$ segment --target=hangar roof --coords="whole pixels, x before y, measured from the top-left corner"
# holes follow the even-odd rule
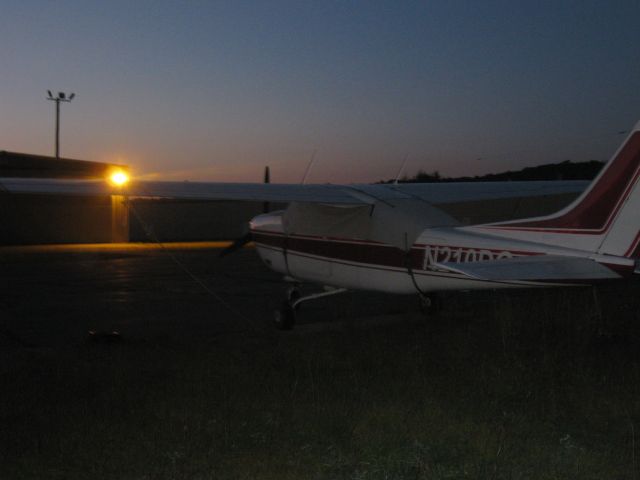
[[[0,151],[0,177],[39,178],[71,178],[80,179],[103,178],[114,168],[127,170],[128,166],[122,165],[105,163],[54,157],[14,152]]]

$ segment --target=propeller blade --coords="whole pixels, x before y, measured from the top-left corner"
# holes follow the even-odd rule
[[[234,240],[232,244],[224,249],[220,252],[219,257],[224,257],[233,253],[234,253],[248,243],[252,241],[252,236],[251,232],[249,232],[240,237]]]

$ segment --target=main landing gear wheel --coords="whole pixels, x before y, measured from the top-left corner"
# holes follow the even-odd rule
[[[290,301],[285,300],[282,305],[280,309],[274,311],[274,323],[276,327],[281,330],[291,330],[295,324],[296,316],[294,307],[292,307]]]
[[[302,303],[315,299],[336,295],[348,291],[344,288],[326,287],[324,291],[302,297],[298,288],[294,286],[287,291],[286,300],[283,302],[282,307],[274,312],[274,323],[277,328],[283,330],[289,330],[293,328],[296,320],[296,312]]]
[[[301,293],[297,286],[291,286],[286,293],[286,299],[284,300],[280,309],[274,311],[274,325],[280,330],[292,330],[296,321],[296,314],[297,306],[293,307],[301,297]]]
[[[420,297],[420,311],[424,314],[428,316],[436,315],[442,308],[442,301],[441,297],[435,294],[431,294],[429,295],[425,295]]]
[[[276,327],[281,330],[292,330],[296,321],[296,314],[297,306],[294,307],[296,301],[302,297],[300,290],[295,286],[293,286],[287,290],[286,296],[286,300],[284,300],[280,309],[274,311],[274,323]]]
[[[296,301],[302,297],[300,290],[297,287],[293,286],[294,287],[290,287],[287,291],[287,299],[290,305],[293,305]]]

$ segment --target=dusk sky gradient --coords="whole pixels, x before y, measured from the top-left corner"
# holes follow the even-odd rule
[[[69,158],[126,163],[146,178],[183,180],[260,181],[264,165],[271,165],[273,181],[298,183],[314,150],[317,158],[308,182],[370,182],[393,177],[408,154],[407,173],[437,170],[446,176],[475,175],[570,159],[575,161],[608,159],[623,139],[620,131],[630,129],[640,118],[640,1],[343,2],[265,1],[4,1],[0,13],[0,150],[54,154],[54,104],[46,100],[46,90],[77,93],[72,103],[62,105],[61,155]]]

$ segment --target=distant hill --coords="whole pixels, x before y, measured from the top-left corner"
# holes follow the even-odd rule
[[[442,177],[438,171],[434,171],[430,173],[420,170],[416,176],[410,178],[404,177],[398,181],[402,183],[454,182],[506,181],[525,181],[548,180],[591,180],[596,176],[603,166],[604,162],[594,160],[583,162],[572,162],[567,160],[562,162],[542,165],[534,167],[527,167],[520,170],[470,177]],[[392,183],[394,180],[380,181],[380,183]]]

